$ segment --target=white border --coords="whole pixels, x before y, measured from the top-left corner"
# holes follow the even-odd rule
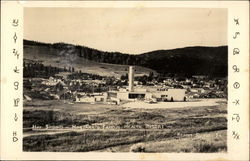
[[[23,1],[15,2],[6,2],[1,2],[1,75],[1,159],[16,159],[29,160],[33,159],[46,160],[50,159],[57,160],[64,160],[68,159],[75,160],[83,159],[90,160],[248,160],[249,158],[249,72],[249,2],[243,1],[206,1],[202,2],[192,1],[159,1],[155,2],[149,1],[140,1],[134,2],[126,1],[94,1],[90,2],[84,1],[74,1],[70,2],[64,1],[52,1],[44,2],[40,1],[32,2]],[[13,29],[10,25],[13,16],[23,19],[23,7],[113,7],[117,8],[122,7],[170,7],[201,8],[228,8],[228,46],[229,62],[228,67],[229,73],[228,92],[229,90],[228,103],[228,153],[205,154],[185,153],[145,153],[141,154],[129,153],[108,153],[104,152],[100,153],[89,152],[85,153],[71,152],[66,153],[56,152],[22,152],[22,142],[14,143],[11,141],[13,129],[18,129],[19,140],[22,140],[22,122],[20,118],[22,118],[22,107],[13,110],[13,95],[17,94],[13,89],[13,80],[18,78],[21,83],[23,77],[16,77],[13,73],[13,67],[17,65],[22,66],[22,53],[19,61],[14,61],[12,53],[12,37]],[[239,123],[233,122],[231,118],[233,113],[239,113],[241,118]],[[241,72],[237,74],[233,73],[232,65],[239,64]],[[241,54],[233,57],[232,50],[235,47],[241,48]],[[239,108],[234,107],[232,100],[239,97],[241,104]],[[240,133],[240,140],[233,139],[232,134],[232,129]],[[241,33],[237,41],[231,39],[236,29]],[[239,81],[242,86],[237,90],[233,89],[232,85],[235,81]],[[240,27],[236,28],[232,19],[236,17],[240,19]],[[18,112],[19,120],[14,124],[13,117],[14,112]],[[22,23],[18,30],[21,39],[23,32]],[[20,41],[18,50],[22,52],[22,41]],[[22,96],[22,91],[17,95]]]

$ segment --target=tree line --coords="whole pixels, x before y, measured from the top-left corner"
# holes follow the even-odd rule
[[[52,76],[54,76],[60,72],[75,72],[75,71],[74,67],[67,67],[59,68],[61,67],[56,67],[49,65],[47,66],[39,62],[35,62],[29,63],[31,62],[25,62],[24,60],[23,65],[23,77],[26,78],[48,78]]]

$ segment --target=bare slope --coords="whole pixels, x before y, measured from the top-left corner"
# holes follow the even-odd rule
[[[31,60],[40,61],[45,65],[49,65],[62,68],[65,67],[74,67],[76,71],[77,70],[81,70],[83,73],[87,73],[96,74],[104,76],[110,76],[121,77],[119,76],[124,75],[127,73],[128,65],[111,64],[107,63],[101,63],[89,60],[82,57],[79,57],[72,48],[62,49],[52,48],[45,46],[28,45],[24,45],[24,59],[27,60]],[[136,75],[142,75],[146,74],[147,75],[151,72],[155,72],[155,71],[148,68],[142,67],[140,66],[136,66]]]

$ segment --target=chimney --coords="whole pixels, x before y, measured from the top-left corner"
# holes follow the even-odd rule
[[[133,66],[129,66],[129,90],[130,92],[134,91],[134,67]]]

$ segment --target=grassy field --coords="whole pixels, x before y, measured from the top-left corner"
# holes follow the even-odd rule
[[[204,152],[208,153],[215,152],[225,152],[227,149],[227,131],[225,130],[222,130],[218,131],[209,132],[201,133],[196,133],[192,134],[184,135],[181,137],[176,137],[165,139],[162,141],[152,141],[140,143],[137,143],[132,145],[130,144],[112,147],[99,150],[97,151],[100,152],[132,152],[130,151],[138,152],[139,148],[144,149],[144,151],[149,153],[160,152],[178,153],[183,152],[188,152],[197,153]]]
[[[23,124],[24,128],[29,128],[33,125],[45,126],[46,124],[53,125],[61,125],[65,127],[73,125],[99,124],[123,126],[126,125],[143,127],[148,124],[151,125],[162,125],[163,128],[158,130],[129,129],[123,130],[107,130],[75,131],[50,135],[46,134],[23,137],[23,147],[24,151],[66,151],[74,152],[101,151],[124,152],[132,151],[135,152],[139,151],[144,152],[225,152],[227,148],[226,140],[227,118],[227,105],[226,100],[220,100],[216,100],[218,105],[214,106],[187,107],[183,108],[159,108],[153,109],[131,108],[127,108],[115,105],[97,104],[68,104],[61,101],[34,101],[24,104],[24,113]]]

